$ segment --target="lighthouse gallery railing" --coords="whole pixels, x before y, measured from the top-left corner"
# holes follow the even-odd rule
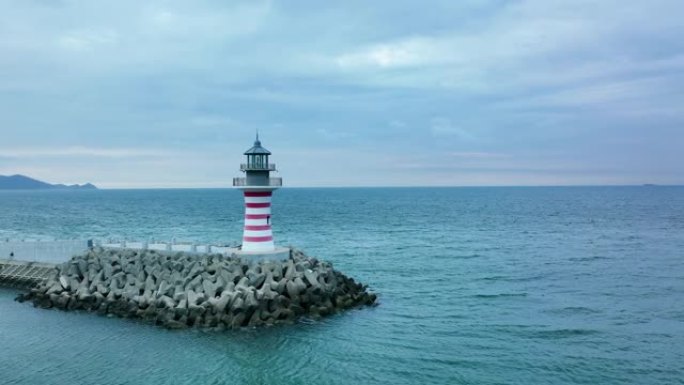
[[[256,185],[247,183],[247,178],[243,177],[239,177],[237,178],[233,178],[233,186],[237,187],[246,186],[261,186],[278,187],[282,186],[282,178],[279,177],[275,178],[268,178],[268,183],[266,184],[262,184]]]
[[[276,171],[276,165],[273,163],[259,165],[257,164],[246,164],[244,163],[240,165],[240,170],[243,171],[253,170],[264,171]]]

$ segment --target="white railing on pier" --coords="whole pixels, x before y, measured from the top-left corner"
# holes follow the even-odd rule
[[[70,240],[20,240],[0,239],[0,260],[32,262],[59,263],[69,260],[73,256],[85,253],[90,247],[97,246],[107,248],[134,249],[143,250],[152,250],[172,252],[204,253],[216,253],[230,255],[239,250],[239,243],[215,245],[200,243],[169,241],[151,240],[139,241],[117,240],[86,240],[82,239]]]
[[[239,250],[239,244],[225,245],[215,245],[187,242],[178,242],[174,240],[168,242],[155,240],[141,241],[115,240],[111,240],[104,241],[95,241],[93,245],[108,248],[133,249],[142,250],[152,250],[174,252],[201,253],[208,253],[231,254]]]
[[[38,262],[59,263],[67,260],[73,256],[85,252],[91,244],[88,240],[79,239],[71,240],[15,240],[5,239],[0,241],[0,259],[7,260],[30,261]]]

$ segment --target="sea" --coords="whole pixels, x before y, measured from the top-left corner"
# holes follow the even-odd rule
[[[624,187],[302,188],[284,188],[274,193],[272,222],[276,244],[297,246],[310,255],[332,262],[335,268],[364,283],[379,296],[379,306],[357,309],[320,320],[304,319],[292,325],[221,332],[197,329],[173,331],[129,319],[110,318],[88,313],[38,309],[27,303],[14,302],[18,289],[0,289],[0,384],[38,385],[43,384],[381,384],[684,384],[684,187],[638,186]],[[224,189],[161,189],[157,190],[34,191],[0,192],[0,239],[160,239],[206,243],[232,243],[241,239],[243,206],[239,191]]]

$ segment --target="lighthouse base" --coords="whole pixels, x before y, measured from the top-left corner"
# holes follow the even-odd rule
[[[233,253],[237,256],[246,261],[256,262],[263,261],[280,261],[289,258],[291,251],[291,249],[287,247],[275,247],[274,249],[265,251],[253,251],[237,250]]]

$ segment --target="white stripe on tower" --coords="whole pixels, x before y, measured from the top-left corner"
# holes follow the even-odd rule
[[[260,208],[253,208],[247,207],[245,213],[248,215],[270,215],[271,211],[270,207]]]
[[[274,245],[270,221],[271,207],[271,191],[248,191],[244,191],[245,203],[245,223],[243,235],[242,251],[267,251],[274,250]]]
[[[266,218],[260,219],[251,219],[245,218],[245,226],[256,226],[267,225],[267,220]]]
[[[271,201],[271,197],[269,196],[258,196],[254,197],[245,197],[245,201],[249,203],[270,203]]]
[[[245,236],[254,237],[272,237],[272,232],[270,228],[266,229],[268,230],[245,230],[244,234]]]

